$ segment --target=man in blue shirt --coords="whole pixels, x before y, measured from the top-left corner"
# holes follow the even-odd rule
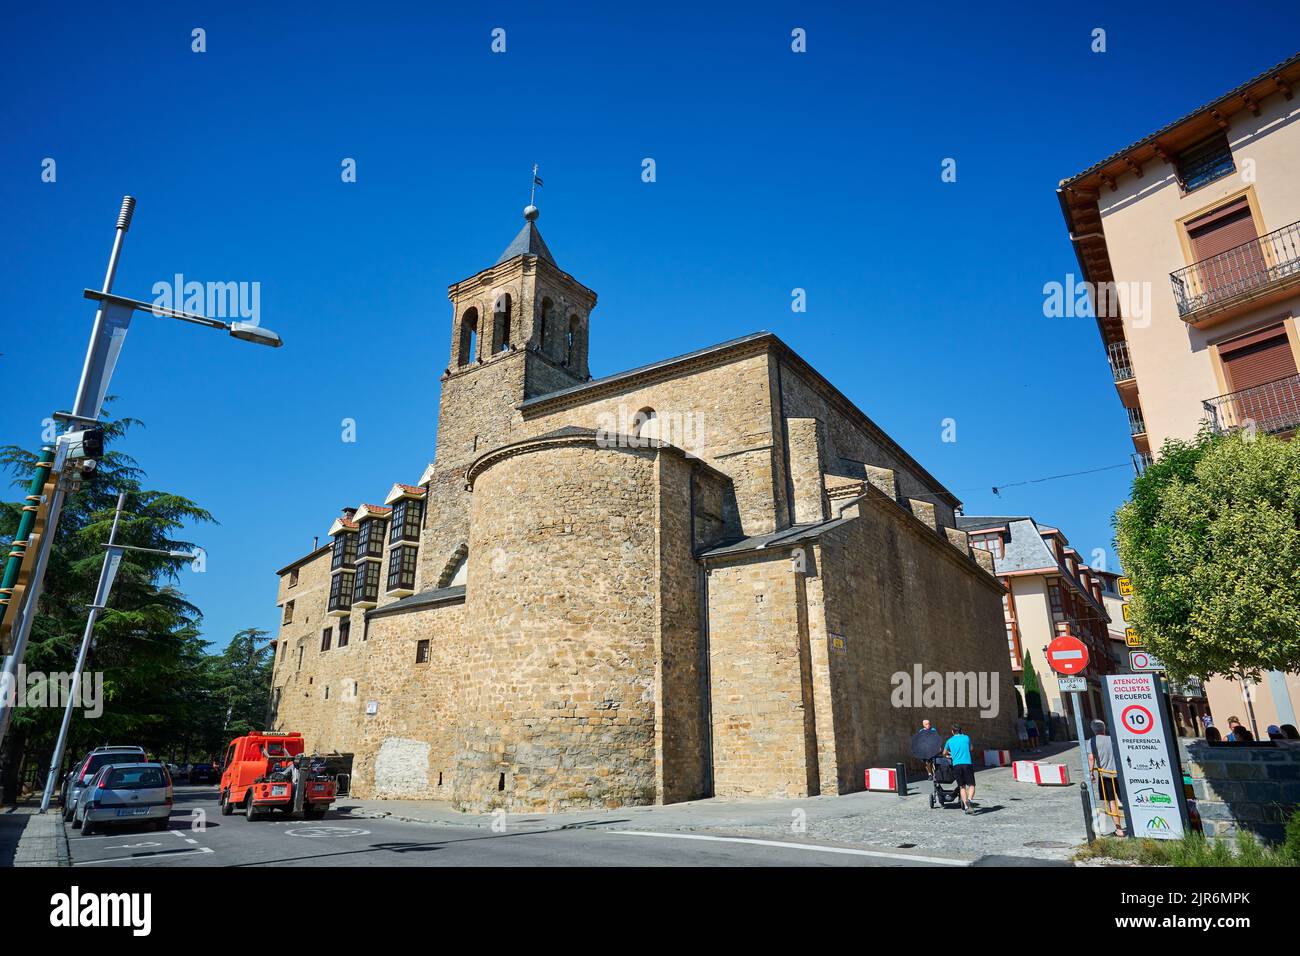
[[[949,737],[944,746],[944,753],[952,759],[955,779],[960,788],[960,792],[963,809],[966,814],[972,814],[972,804],[975,793],[975,781],[971,755],[971,744],[970,737],[963,733],[959,725],[955,724],[951,728]]]

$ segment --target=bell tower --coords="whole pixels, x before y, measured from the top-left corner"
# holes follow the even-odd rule
[[[511,441],[520,422],[516,406],[523,400],[589,381],[588,350],[590,315],[596,304],[596,294],[559,268],[537,228],[538,208],[530,204],[524,211],[524,225],[493,265],[449,287],[448,296],[453,306],[449,368],[443,374],[436,458],[438,468],[465,466],[485,450]]]
[[[520,351],[530,356],[524,392],[516,401],[589,380],[588,346],[590,314],[596,303],[596,294],[558,267],[537,226],[539,210],[531,204],[524,211],[524,225],[493,266],[448,288],[454,310],[449,371],[451,378],[493,361],[502,355]]]
[[[526,399],[589,381],[588,346],[591,313],[596,304],[596,294],[558,267],[537,226],[538,208],[531,204],[523,210],[524,225],[493,265],[449,287],[452,315],[449,363],[441,378],[441,393],[435,457],[425,476],[430,489],[427,527],[421,548],[419,586],[428,588],[446,554],[468,539],[468,495],[463,486],[465,469],[482,453],[523,437],[522,418],[516,406]]]

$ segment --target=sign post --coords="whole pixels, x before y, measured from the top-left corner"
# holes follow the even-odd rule
[[[1079,689],[1086,689],[1086,678],[1081,675],[1090,662],[1087,646],[1081,641],[1071,635],[1066,634],[1057,637],[1050,642],[1046,650],[1047,663],[1058,675],[1058,683],[1062,692],[1069,691],[1074,714],[1082,773],[1080,785],[1088,840],[1091,844],[1094,837],[1092,810],[1089,787],[1090,771],[1085,751],[1085,738]]]
[[[1187,830],[1188,813],[1179,762],[1171,735],[1158,676],[1155,672],[1123,675],[1108,675],[1103,678],[1107,708],[1128,836],[1173,840],[1180,839]]]

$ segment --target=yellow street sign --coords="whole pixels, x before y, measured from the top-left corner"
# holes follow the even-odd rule
[[[1130,611],[1130,605],[1126,603],[1122,607],[1122,617],[1125,622],[1129,621],[1131,612]]]
[[[1125,629],[1125,634],[1126,644],[1128,647],[1137,648],[1142,646],[1142,641],[1135,629],[1130,627]]]
[[[1117,582],[1120,595],[1126,597],[1132,595],[1133,591],[1133,586],[1129,577],[1120,577]]]

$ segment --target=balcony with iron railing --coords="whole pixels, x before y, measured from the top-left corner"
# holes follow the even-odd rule
[[[1146,433],[1146,426],[1144,420],[1143,414],[1140,408],[1126,407],[1125,409],[1128,416],[1131,436],[1138,436]]]
[[[1114,381],[1118,383],[1125,382],[1135,378],[1127,344],[1124,340],[1109,343],[1107,347],[1108,358],[1112,369]]]
[[[1287,377],[1209,399],[1202,403],[1214,431],[1221,433],[1249,427],[1268,434],[1290,432],[1300,427],[1300,374]]]
[[[1189,323],[1195,324],[1210,317],[1223,318],[1244,306],[1265,299],[1269,299],[1300,286],[1300,221],[1171,273],[1171,279],[1179,316]]]

